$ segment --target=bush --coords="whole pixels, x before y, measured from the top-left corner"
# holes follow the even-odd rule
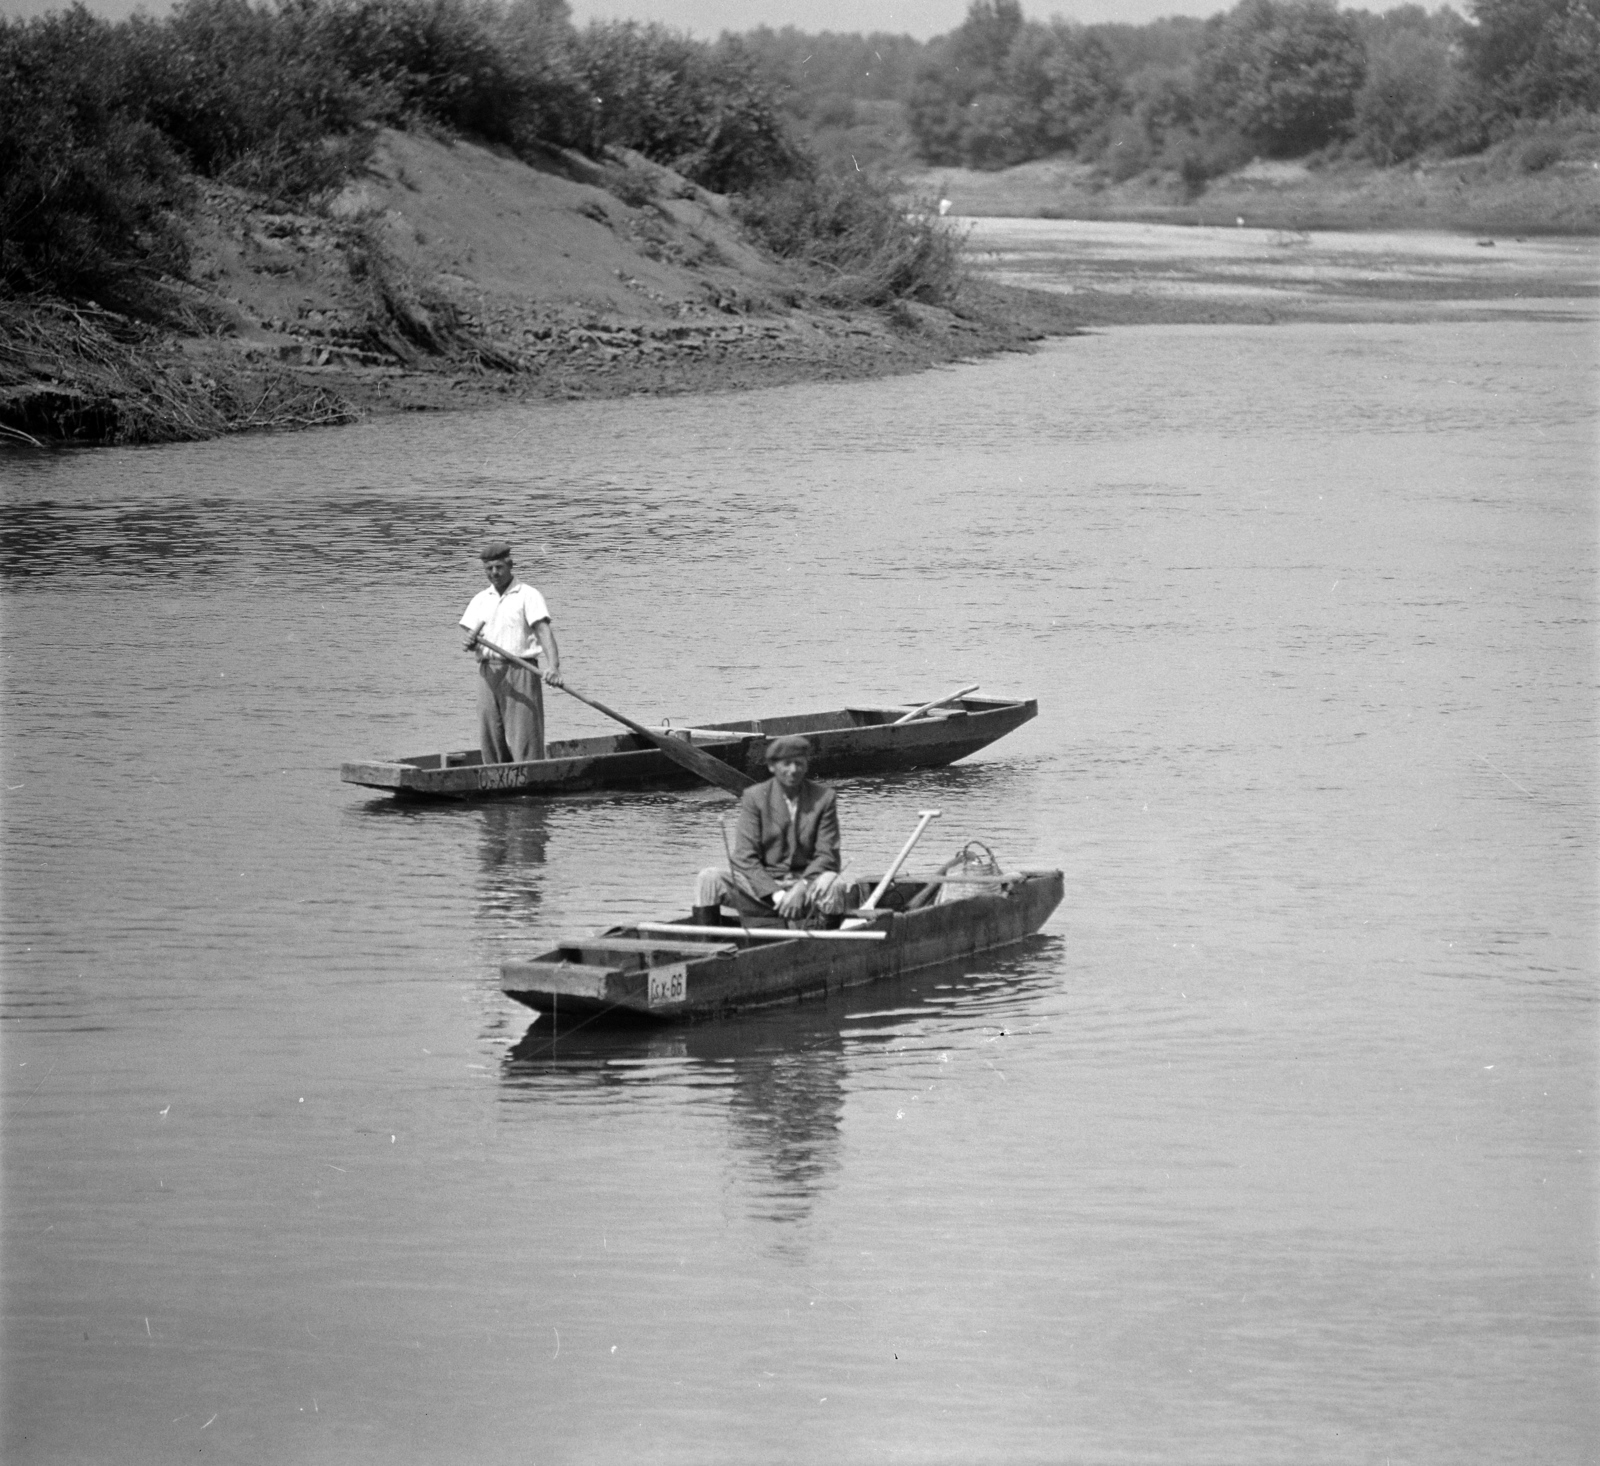
[[[810,110],[809,119],[815,126],[843,129],[854,126],[857,119],[857,104],[853,97],[836,93],[822,96]]]
[[[185,0],[166,23],[137,19],[127,29],[144,116],[180,149],[195,172],[259,188],[280,199],[296,200],[338,185],[362,150],[358,141],[328,147],[325,138],[353,138],[372,120],[376,109],[371,91],[351,77],[329,27],[330,11],[290,0],[274,11],[239,0]]]
[[[1564,149],[1559,141],[1547,137],[1535,140],[1523,149],[1518,159],[1519,171],[1532,174],[1541,171],[1564,159]]]
[[[907,213],[888,185],[855,173],[789,179],[756,191],[736,205],[739,218],[759,241],[778,255],[811,268],[824,278],[819,293],[824,300],[839,305],[885,306],[900,300],[946,305],[957,295],[963,277],[958,240],[924,207]]]
[[[961,28],[932,45],[909,96],[908,121],[923,156],[932,162],[993,169],[1078,146],[1105,126],[1115,106],[1117,90],[1110,53],[1096,35],[1057,19],[1048,25],[1025,21],[1015,0],[974,0]]]
[[[1365,49],[1357,21],[1350,14],[1336,10],[1331,0],[1243,0],[1233,11],[1210,20],[1198,66],[1198,94],[1205,98],[1215,122],[1236,128],[1270,156],[1293,156],[1320,149],[1349,135],[1358,92],[1365,77]]]
[[[1121,118],[1114,124],[1101,156],[1101,164],[1116,182],[1124,182],[1146,171],[1154,162],[1154,153],[1145,130],[1132,118]]]
[[[540,139],[571,146],[584,140],[592,129],[593,105],[572,58],[563,14],[525,2],[506,10],[480,0],[340,0],[329,7],[324,21],[330,48],[350,75],[372,93],[382,120],[402,125],[418,116],[485,140],[515,147]]]
[[[1193,199],[1199,197],[1204,191],[1211,177],[1205,161],[1198,152],[1188,151],[1182,155],[1179,165],[1179,175],[1184,187],[1186,197]]]
[[[155,275],[184,271],[188,244],[181,216],[191,194],[179,159],[161,132],[140,117],[132,95],[130,56],[123,33],[78,7],[29,22],[0,22],[0,278],[11,291],[51,292],[132,306],[140,303]]]
[[[772,88],[754,59],[734,40],[709,47],[660,26],[629,22],[591,25],[575,43],[574,65],[585,81],[595,109],[591,151],[606,143],[630,148],[714,191],[731,192],[794,176],[804,167],[802,156],[784,127]]]
[[[1190,197],[1197,197],[1211,180],[1234,172],[1246,166],[1255,156],[1250,140],[1238,133],[1223,130],[1208,132],[1193,139],[1179,151],[1178,171]]]
[[[1367,75],[1355,102],[1355,135],[1361,150],[1379,164],[1389,165],[1406,160],[1455,135],[1460,129],[1461,98],[1450,46],[1445,40],[1407,29],[1370,43]]]
[[[1600,108],[1600,0],[1475,0],[1471,7],[1477,24],[1464,35],[1470,69],[1484,90],[1485,109],[1496,117],[1530,119],[1552,116],[1567,110]]]

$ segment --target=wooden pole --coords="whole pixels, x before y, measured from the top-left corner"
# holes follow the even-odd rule
[[[919,811],[919,823],[875,889],[860,909],[864,911],[874,909],[878,901],[887,890],[893,878],[905,861],[932,819],[940,817],[942,811],[934,810]]]
[[[756,782],[746,775],[699,749],[688,740],[659,733],[575,689],[564,679],[554,684],[573,697],[623,725],[661,750],[666,756],[710,783],[736,795]],[[509,662],[542,676],[536,664],[510,653],[475,632],[473,641]]]
[[[759,940],[775,940],[798,939],[827,940],[856,939],[883,940],[889,933],[878,930],[868,931],[787,928],[761,928],[726,926],[707,927],[666,923],[641,922],[634,925],[634,930],[656,934],[702,935],[721,937],[725,942],[741,936]],[[596,938],[602,943],[605,938]]]
[[[956,692],[924,704],[894,721],[890,726],[898,726],[914,720],[932,709],[943,706],[977,690],[980,684],[974,684]]]

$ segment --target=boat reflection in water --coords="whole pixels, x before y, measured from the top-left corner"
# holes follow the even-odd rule
[[[1057,983],[1063,942],[1054,936],[1035,936],[1002,950],[926,968],[865,987],[704,1022],[630,1025],[538,1016],[505,1058],[501,1077],[510,1100],[569,1099],[593,1088],[635,1094],[644,1099],[657,1090],[693,1091],[696,1098],[724,1097],[731,1145],[744,1161],[756,1219],[793,1222],[804,1219],[840,1164],[841,1128],[851,1090],[884,1049],[905,1044],[938,1046],[950,1042],[950,1029],[1027,1024],[1040,996]]]
[[[436,868],[449,869],[452,863],[476,863],[479,916],[492,918],[489,930],[505,929],[507,917],[515,922],[514,930],[522,930],[543,904],[545,867],[552,824],[560,812],[550,803],[519,799],[496,802],[412,804],[385,798],[369,800],[351,811],[351,818],[370,822],[362,837],[371,840],[373,829],[380,830],[391,860],[409,862],[415,849],[431,852],[424,858]]]
[[[471,810],[479,822],[478,858],[480,870],[480,915],[502,919],[506,917],[529,918],[538,914],[542,900],[543,870],[545,865],[551,815],[549,807],[525,800],[484,804]]]

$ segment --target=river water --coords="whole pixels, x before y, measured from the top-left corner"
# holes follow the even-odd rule
[[[4,457],[4,1458],[9,1462],[765,1462],[1580,1463],[1596,1450],[1595,320],[1569,316],[1404,324],[1120,328],[921,376],[696,399],[554,404],[173,448]],[[472,674],[455,632],[487,533],[505,534],[550,602],[573,684],[632,713],[694,720],[926,698],[968,683],[1038,697],[1039,719],[961,767],[841,787],[847,855],[864,871],[892,856],[924,807],[940,808],[922,867],[979,837],[1008,861],[1061,865],[1068,898],[1038,940],[961,968],[717,1025],[552,1039],[497,990],[497,963],[568,932],[685,907],[692,873],[720,850],[715,795],[408,808],[337,782],[340,759],[470,745]],[[551,693],[553,732],[602,731],[589,710]]]

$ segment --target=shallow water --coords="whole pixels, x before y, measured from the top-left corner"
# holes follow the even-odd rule
[[[1595,335],[1592,321],[1111,330],[1020,357],[894,380],[688,400],[556,405],[169,449],[4,457],[5,1449],[6,1461],[725,1461],[1580,1462],[1593,1456],[1595,1362]],[[1067,872],[1068,900],[1034,943],[837,1001],[653,1033],[550,1035],[497,991],[497,962],[565,932],[684,906],[692,872],[720,849],[715,796],[406,808],[337,782],[339,760],[469,744],[472,675],[452,626],[478,582],[475,544],[504,532],[551,603],[572,682],[629,712],[683,720],[923,698],[969,683],[1038,697],[1040,718],[965,766],[841,789],[848,856],[870,871],[934,805],[927,868],[970,837]],[[557,699],[555,731],[602,731],[594,714]]]

